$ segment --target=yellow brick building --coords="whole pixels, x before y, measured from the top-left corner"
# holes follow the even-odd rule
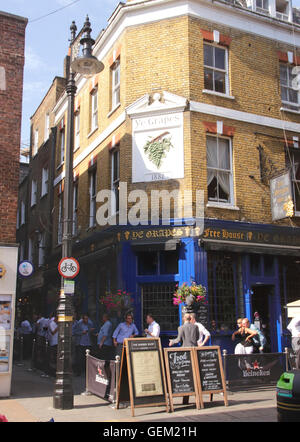
[[[137,326],[142,331],[146,312],[152,311],[160,324],[165,338],[175,333],[182,314],[171,301],[176,284],[198,282],[207,288],[208,307],[201,319],[212,332],[212,341],[232,351],[231,334],[238,316],[247,316],[252,322],[254,312],[258,310],[265,325],[269,351],[281,350],[287,344],[285,304],[297,298],[300,286],[299,271],[299,225],[300,205],[298,181],[300,110],[299,94],[295,88],[294,68],[300,61],[300,29],[294,9],[288,0],[284,7],[275,0],[268,0],[261,9],[258,0],[235,4],[219,1],[211,3],[201,0],[135,0],[119,5],[109,19],[107,28],[100,33],[92,51],[105,66],[104,70],[91,78],[76,77],[74,169],[74,254],[82,265],[77,287],[76,307],[98,319],[103,307],[98,299],[107,292],[122,288],[132,294]],[[53,110],[57,132],[53,211],[56,215],[52,243],[52,269],[60,253],[64,174],[64,154],[67,114],[67,98],[63,93]],[[192,192],[192,217],[196,217],[196,191],[201,195],[203,223],[188,226],[184,217],[176,220],[175,203],[171,207],[171,227],[160,212],[160,225],[150,223],[152,190]],[[100,227],[97,214],[104,200],[98,193],[105,190],[117,197],[112,206],[108,225]],[[287,217],[283,207],[290,197],[293,201],[293,212]],[[141,194],[148,197],[148,207],[137,207]],[[126,216],[130,213],[142,222],[138,225],[131,224]],[[212,320],[217,323],[216,331],[211,328]]]

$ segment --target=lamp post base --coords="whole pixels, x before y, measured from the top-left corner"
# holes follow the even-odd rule
[[[65,410],[69,409],[73,409],[74,405],[74,398],[72,384],[72,379],[71,374],[67,375],[64,373],[57,373],[57,377],[55,385],[54,393],[53,398],[53,408]]]

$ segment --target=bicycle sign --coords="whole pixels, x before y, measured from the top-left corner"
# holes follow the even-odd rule
[[[66,257],[67,258],[62,258],[58,266],[58,270],[61,276],[65,278],[70,278],[70,279],[74,278],[78,275],[80,268],[78,261],[75,258],[71,257],[70,258]]]

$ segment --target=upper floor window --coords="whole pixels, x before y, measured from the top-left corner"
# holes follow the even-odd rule
[[[111,86],[112,93],[111,104],[112,109],[113,109],[119,105],[120,101],[120,61],[119,59],[112,65],[111,70],[111,75],[112,87]]]
[[[112,212],[113,214],[118,212],[119,210],[119,193],[120,171],[120,154],[119,150],[114,150],[111,155],[111,184],[113,193],[115,197],[113,202],[112,203]]]
[[[33,238],[29,238],[28,241],[28,259],[32,264],[33,262],[33,246],[34,248]]]
[[[233,184],[232,161],[232,153],[231,140],[217,136],[207,136],[207,176],[208,200],[213,202],[233,204]]]
[[[268,14],[269,10],[269,0],[256,0],[256,11],[265,13],[267,12]]]
[[[78,109],[75,114],[75,135],[74,146],[74,150],[77,150],[80,146],[80,112]]]
[[[221,47],[216,45],[204,43],[204,85],[205,89],[214,91],[220,93],[229,94],[228,67],[228,52],[227,48]]]
[[[63,164],[64,160],[65,148],[65,127],[63,127],[60,131],[60,155],[59,159],[60,163],[59,165]]]
[[[42,184],[41,197],[42,197],[48,193],[48,168],[43,168],[42,171]]]
[[[295,77],[292,72],[294,66],[289,64],[280,63],[280,79],[281,95],[282,103],[285,108],[297,111],[299,110],[299,92],[293,88],[293,84],[292,83]]]
[[[31,206],[34,206],[37,202],[37,184],[36,180],[32,180],[31,191]]]
[[[95,130],[98,126],[98,89],[96,86],[91,93],[91,131]]]
[[[46,236],[45,232],[42,232],[40,235],[39,239],[38,260],[38,265],[41,266],[45,264],[46,248]]]
[[[296,152],[291,150],[287,153],[287,164],[291,169],[292,193],[293,191],[294,207],[295,212],[298,216],[300,213],[300,152]]]
[[[21,201],[21,209],[20,220],[20,224],[21,226],[25,224],[25,213],[26,209],[25,202],[23,201]]]
[[[96,223],[96,169],[94,168],[89,174],[89,186],[90,206],[89,227],[93,227]]]
[[[34,133],[34,137],[33,150],[32,154],[34,157],[37,153],[38,149],[38,145],[39,133],[38,129],[35,129]]]
[[[46,113],[45,118],[45,126],[44,137],[44,141],[47,141],[49,137],[50,129],[50,117],[49,113]]]

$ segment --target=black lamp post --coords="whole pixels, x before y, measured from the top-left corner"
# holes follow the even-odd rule
[[[71,27],[71,41],[70,45],[71,53],[70,57],[71,61],[66,88],[68,103],[67,132],[67,138],[65,156],[65,178],[63,208],[62,258],[68,257],[72,257],[72,234],[73,212],[73,161],[74,139],[74,100],[77,89],[75,83],[75,74],[80,73],[86,75],[93,75],[104,70],[104,65],[97,58],[92,55],[92,47],[95,42],[91,37],[91,26],[87,15],[82,32],[83,32],[80,42],[83,46],[83,55],[72,60],[73,47],[76,37],[77,28],[73,20]],[[70,296],[64,293],[64,278],[61,276],[61,287],[57,312],[58,316],[58,339],[56,379],[53,400],[53,406],[57,409],[73,409],[72,365],[72,356],[71,352],[72,344],[72,334],[73,308]]]

